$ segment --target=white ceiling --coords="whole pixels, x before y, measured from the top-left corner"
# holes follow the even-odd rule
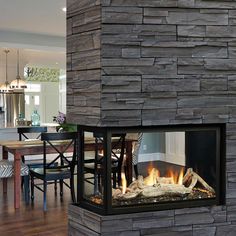
[[[0,0],[0,29],[4,29],[7,30],[33,33],[51,35],[61,36],[65,36],[66,22],[66,14],[61,9],[66,6],[66,0]]]
[[[4,62],[4,53],[3,51],[6,47],[10,49],[9,58],[9,64],[14,64],[16,60],[16,49],[20,47],[21,57],[21,61],[29,65],[65,68],[66,66],[66,48],[65,44],[66,40],[65,36],[66,34],[66,13],[62,11],[62,8],[66,6],[66,0],[0,0],[0,67]]]

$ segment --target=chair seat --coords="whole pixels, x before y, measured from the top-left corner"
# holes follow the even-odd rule
[[[88,169],[86,170],[91,170],[91,171],[95,169],[95,163],[85,163],[84,166],[85,170]],[[112,170],[112,171],[118,167],[118,163],[116,162],[111,164],[113,165],[111,166]],[[97,168],[99,170],[97,171],[102,170],[102,165],[101,164],[97,164]]]
[[[14,162],[12,161],[5,160],[1,160],[0,163],[0,178],[8,178],[13,176],[14,170]],[[26,164],[22,163],[21,164],[21,176],[25,176],[29,175],[29,168]]]
[[[44,176],[44,169],[42,168],[32,168],[34,169],[30,169],[30,174],[38,178],[43,180],[43,179],[47,180],[62,179],[69,178],[71,177],[71,173],[69,169],[67,168],[57,168],[47,169],[46,172],[46,176]],[[60,177],[60,178],[58,177],[59,175]]]
[[[43,160],[31,160],[29,161],[25,161],[25,164],[28,165],[29,168],[32,169],[39,168],[43,168]],[[54,166],[58,166],[58,163],[56,162],[55,161]]]

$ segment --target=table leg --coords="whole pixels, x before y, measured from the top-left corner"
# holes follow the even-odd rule
[[[3,192],[6,196],[7,192],[7,178],[3,178]],[[2,156],[4,160],[8,160],[8,153],[5,149],[3,145],[2,150]]]
[[[15,153],[14,156],[14,203],[15,209],[21,208],[20,207],[20,202],[21,186],[21,155],[17,153]]]
[[[126,158],[127,172],[127,179],[128,185],[132,183],[132,142],[130,141],[126,143],[126,156],[127,160]]]

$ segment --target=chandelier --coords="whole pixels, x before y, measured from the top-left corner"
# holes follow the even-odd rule
[[[17,50],[17,74],[16,79],[11,82],[10,84],[10,88],[15,90],[18,89],[23,89],[27,88],[26,81],[20,77],[19,66],[19,50]]]
[[[10,51],[6,49],[5,51],[4,49],[4,51],[6,55],[6,78],[5,83],[1,85],[0,90],[2,92],[7,92],[11,91],[10,84],[8,81],[8,54]]]

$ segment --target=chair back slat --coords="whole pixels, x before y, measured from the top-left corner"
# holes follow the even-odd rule
[[[46,170],[48,169],[69,168],[74,169],[77,159],[77,142],[78,134],[75,132],[67,132],[65,133],[42,133],[41,136],[41,140],[43,141],[44,149],[44,161],[43,159],[44,167],[44,175],[46,175]],[[47,153],[47,149],[48,147],[52,148],[57,154],[57,156],[49,159],[51,160],[47,162],[47,160],[49,160]],[[69,152],[72,153],[72,158],[65,155],[65,154]],[[65,140],[65,145],[60,144],[56,141],[60,141],[64,142]],[[54,164],[59,160],[61,162],[57,165]],[[71,150],[67,149],[71,148]]]
[[[29,139],[29,137],[25,134],[33,133],[37,134],[36,139],[39,139],[41,135],[41,133],[46,132],[47,132],[47,127],[39,126],[37,127],[19,127],[17,128],[17,132],[19,135],[19,140],[22,141],[24,137],[24,139]]]

